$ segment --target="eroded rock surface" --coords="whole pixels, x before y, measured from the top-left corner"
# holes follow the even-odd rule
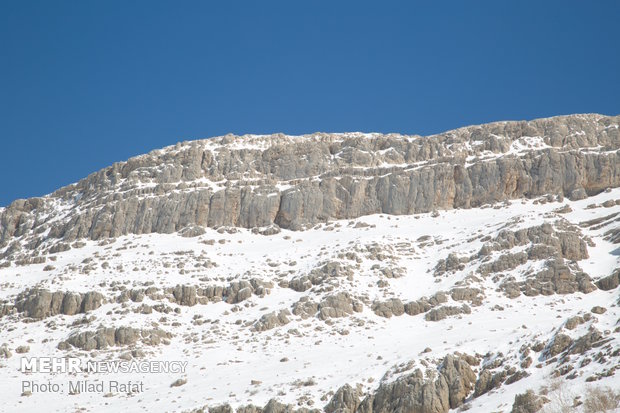
[[[59,343],[58,348],[63,350],[70,349],[71,347],[87,351],[92,350],[102,350],[112,346],[128,346],[133,345],[139,342],[148,345],[156,345],[167,342],[171,335],[160,329],[137,329],[130,327],[107,328],[103,327],[93,331],[85,331],[72,334],[66,341]]]
[[[64,292],[60,291],[54,292],[44,289],[39,289],[35,288],[24,291],[17,296],[15,303],[15,309],[26,316],[31,318],[40,319],[59,314],[72,315],[80,313],[86,313],[100,307],[105,300],[104,296],[98,292],[88,292],[84,294],[71,292]]]
[[[199,234],[195,227],[210,226],[267,227],[274,224],[283,228],[297,229],[330,219],[347,219],[375,213],[408,214],[444,209],[476,207],[488,203],[523,197],[533,197],[554,193],[575,198],[620,185],[620,147],[619,118],[596,115],[574,115],[523,122],[502,122],[463,128],[428,137],[390,135],[318,134],[302,137],[278,135],[251,138],[230,136],[183,143],[117,163],[47,197],[18,200],[0,212],[0,245],[5,245],[11,238],[30,234],[35,246],[42,241],[35,235],[49,229],[49,236],[69,242],[79,238],[98,239],[126,234],[167,233],[182,230],[187,237]],[[526,150],[518,150],[529,139],[537,139],[541,144]],[[73,212],[65,218],[54,208],[60,203]]]

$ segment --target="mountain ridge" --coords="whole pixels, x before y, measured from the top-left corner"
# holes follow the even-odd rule
[[[179,411],[222,413],[429,413],[555,411],[592,413],[584,406],[604,399],[620,408],[620,237],[620,117],[579,115],[526,122],[507,122],[463,128],[430,137],[354,133],[316,134],[301,138],[286,136],[225,137],[181,143],[115,164],[46,197],[16,201],[0,212],[0,390],[5,399],[0,409],[36,411],[44,400],[47,411]],[[22,358],[44,356],[99,362],[172,362],[185,365],[187,370],[171,372],[45,374],[23,370]],[[88,392],[73,382],[66,393],[67,380],[102,384],[109,392]],[[129,381],[134,385],[128,393],[108,384]],[[56,392],[39,391],[40,385],[59,386]]]
[[[71,241],[84,237],[94,239],[134,233],[171,233],[193,225],[215,227],[224,225],[250,228],[274,225],[297,230],[331,219],[348,219],[375,213],[401,215],[442,209],[463,208],[522,197],[533,197],[551,193],[576,197],[599,192],[604,188],[620,186],[619,117],[596,115],[571,115],[529,121],[499,122],[461,128],[428,137],[355,133],[306,135],[297,138],[285,135],[223,137],[180,143],[114,164],[45,197],[14,201],[0,212],[0,246],[15,235],[49,228],[49,237]],[[54,213],[54,202],[73,212],[71,220]],[[57,221],[52,223],[42,222],[42,216]]]

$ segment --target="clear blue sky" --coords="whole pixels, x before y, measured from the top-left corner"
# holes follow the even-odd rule
[[[43,195],[116,161],[183,140],[203,138],[228,133],[310,133],[316,131],[369,131],[429,134],[461,126],[505,119],[526,119],[579,112],[620,113],[620,1],[335,1],[89,1],[0,1],[0,205],[6,205],[16,198]]]

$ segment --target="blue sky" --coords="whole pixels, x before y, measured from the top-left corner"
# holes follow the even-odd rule
[[[0,1],[0,206],[18,198],[43,195],[117,161],[180,141],[231,133],[309,133],[317,131],[367,131],[430,134],[461,126],[498,120],[525,119],[580,112],[620,114],[620,1],[307,1],[62,1]]]

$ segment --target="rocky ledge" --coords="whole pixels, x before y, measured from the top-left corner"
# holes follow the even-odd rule
[[[70,242],[80,238],[100,239],[128,234],[169,233],[195,227],[235,226],[248,228],[272,226],[298,230],[331,219],[347,219],[377,213],[401,215],[427,212],[437,209],[469,208],[504,200],[550,194],[578,199],[620,185],[620,118],[590,114],[565,116],[531,121],[501,122],[463,128],[427,137],[392,134],[315,134],[295,137],[278,134],[267,136],[228,136],[181,143],[115,164],[44,197],[19,200],[0,210],[0,248],[6,247],[14,237],[23,237],[26,248],[37,248],[48,238]],[[20,246],[4,248],[0,258],[7,258]]]

